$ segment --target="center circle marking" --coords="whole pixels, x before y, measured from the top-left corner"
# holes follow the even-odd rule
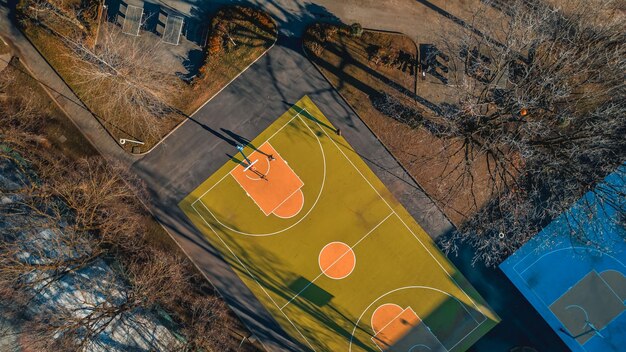
[[[356,262],[356,257],[354,251],[346,244],[342,242],[330,242],[319,252],[318,262],[320,269],[324,275],[332,279],[342,279],[350,275],[353,270],[354,270]]]

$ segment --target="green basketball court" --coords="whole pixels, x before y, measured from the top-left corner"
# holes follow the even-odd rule
[[[182,209],[284,329],[296,340],[315,351],[340,351],[421,350],[464,351],[500,321],[461,274],[437,248],[428,236],[308,97],[304,97],[243,149],[246,157],[235,155],[180,203]]]

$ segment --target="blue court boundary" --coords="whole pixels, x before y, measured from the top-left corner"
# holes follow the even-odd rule
[[[603,182],[596,187],[595,192],[588,192],[567,211],[557,218],[500,265],[501,269],[572,351],[591,352],[619,351],[626,349],[626,310],[614,317],[612,321],[600,331],[603,337],[596,335],[582,345],[563,331],[563,325],[548,307],[558,299],[593,269],[599,273],[609,270],[620,271],[626,278],[626,228],[618,223],[619,212],[617,208],[623,209],[626,205],[626,163],[617,170],[605,178]],[[593,244],[576,242],[571,235],[572,231],[583,231],[593,237]],[[598,197],[599,192],[604,196]]]

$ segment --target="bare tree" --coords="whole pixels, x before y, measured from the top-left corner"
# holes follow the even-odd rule
[[[505,14],[499,19],[485,16],[480,10],[471,21],[458,31],[448,31],[442,39],[442,50],[450,55],[449,94],[458,103],[441,105],[429,119],[441,137],[452,142],[446,152],[464,156],[441,177],[448,177],[461,169],[462,178],[457,182],[474,189],[475,164],[484,161],[484,172],[489,175],[491,200],[454,235],[440,242],[446,249],[454,251],[459,241],[470,241],[477,250],[476,259],[491,265],[496,264],[520,245],[626,159],[626,110],[624,76],[626,65],[625,22],[600,19],[617,5],[610,1],[589,1],[569,2],[566,9],[540,1],[516,1],[507,3]]]
[[[226,350],[232,345],[231,331],[234,328],[233,319],[230,315],[229,309],[223,300],[216,296],[204,296],[189,297],[187,301],[189,304],[190,321],[185,325],[185,335],[189,337],[187,344],[187,350],[193,351],[198,350]]]
[[[74,76],[83,93],[83,98],[87,100],[97,100],[99,113],[113,126],[122,126],[123,132],[140,131],[146,137],[157,137],[162,133],[163,120],[170,118],[174,111],[171,92],[179,88],[180,81],[176,76],[156,70],[160,56],[158,52],[160,46],[140,37],[134,37],[123,34],[113,24],[105,23],[102,27],[97,47],[93,51],[89,40],[80,37],[62,36],[71,51],[66,57],[72,64]],[[131,117],[130,121],[120,119]]]
[[[84,349],[96,342],[101,334],[111,332],[112,327],[126,324],[140,330],[151,322],[139,317],[160,304],[165,304],[179,295],[179,291],[184,285],[182,261],[173,256],[149,249],[144,251],[139,259],[120,261],[114,267],[115,271],[108,271],[101,275],[92,272],[89,276],[78,276],[74,279],[78,282],[71,305],[61,306],[57,305],[47,308],[47,314],[39,314],[32,325],[37,331],[37,344],[52,348],[61,345],[73,345],[77,348]],[[173,344],[172,351],[176,348]]]
[[[123,34],[115,24],[106,22],[101,25],[99,33],[93,33],[97,1],[85,1],[77,5],[54,0],[21,0],[21,14],[26,14],[31,21],[58,37],[69,50],[63,50],[64,58],[67,62],[62,66],[64,70],[72,70],[64,75],[69,78],[80,97],[107,126],[121,136],[145,140],[161,136],[168,122],[178,112],[174,107],[171,92],[181,87],[182,83],[176,75],[159,71],[160,49],[160,42],[146,37],[139,37]],[[96,34],[98,45],[94,46]]]
[[[182,255],[159,249],[148,239],[150,216],[137,200],[146,196],[140,181],[125,168],[98,157],[81,160],[68,159],[53,148],[41,148],[40,141],[46,139],[40,135],[46,121],[46,115],[34,94],[15,94],[14,86],[20,82],[10,70],[0,77],[0,165],[4,176],[15,176],[15,187],[0,188],[0,305],[10,308],[15,317],[27,315],[28,347],[34,350],[76,351],[82,347],[88,351],[102,333],[106,333],[117,326],[131,326],[149,335],[154,324],[143,313],[161,307],[170,312],[188,338],[190,348],[224,350],[234,346],[230,329],[237,327],[236,319],[231,316],[226,305],[213,291],[197,289],[202,280]],[[180,344],[168,340],[159,345],[159,350],[180,350]],[[103,270],[105,261],[110,270]]]

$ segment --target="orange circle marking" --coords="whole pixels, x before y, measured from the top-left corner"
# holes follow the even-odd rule
[[[304,203],[304,195],[301,189],[299,189],[279,206],[273,210],[273,214],[281,218],[290,218],[295,216],[302,210]]]
[[[387,303],[380,306],[376,309],[372,315],[371,322],[371,326],[375,334],[377,334],[394,319],[402,313],[403,309],[399,305],[390,303]]]
[[[356,258],[353,250],[346,244],[342,242],[331,242],[324,247],[320,252],[318,260],[321,271],[328,277],[334,279],[342,279],[348,276],[354,269],[356,262]]]

